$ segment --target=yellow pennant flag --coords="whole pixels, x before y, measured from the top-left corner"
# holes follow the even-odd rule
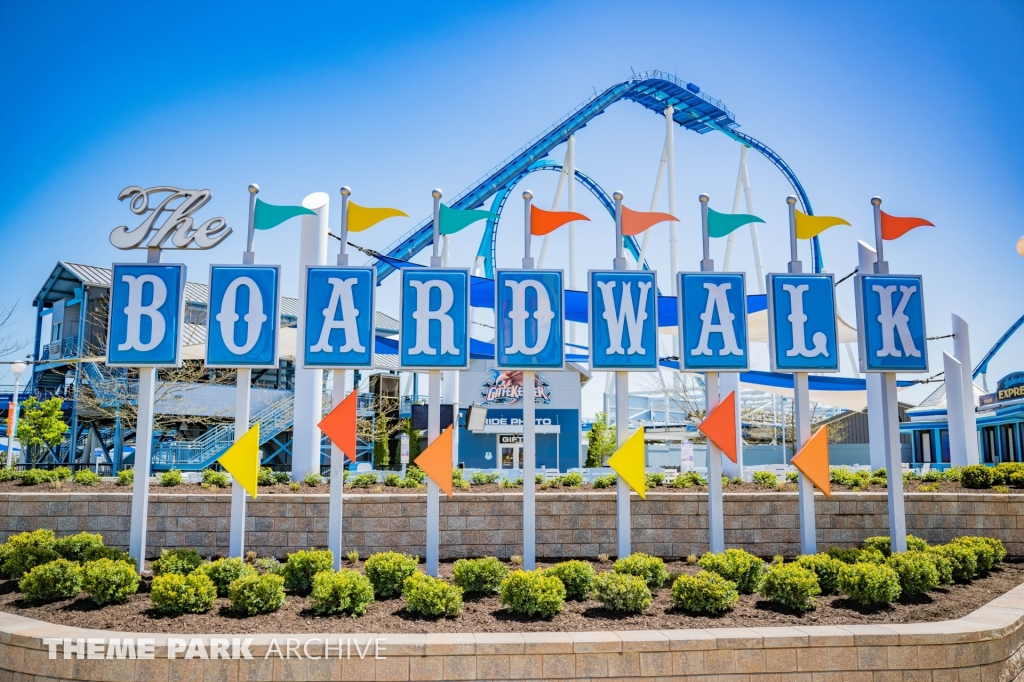
[[[398,209],[392,208],[378,208],[364,207],[357,204],[350,200],[348,203],[348,224],[347,228],[349,232],[360,232],[365,230],[388,218],[397,217],[408,217],[406,213]]]
[[[644,438],[644,428],[640,427],[612,456],[607,463],[633,490],[637,492],[641,499],[645,499],[646,491],[645,457]]]
[[[253,427],[230,447],[217,461],[255,500],[257,496],[258,485],[259,455],[259,423],[256,423]]]
[[[830,227],[838,225],[851,225],[848,221],[839,217],[829,216],[810,216],[796,209],[795,214],[795,221],[796,235],[798,239],[810,239],[818,235]]]

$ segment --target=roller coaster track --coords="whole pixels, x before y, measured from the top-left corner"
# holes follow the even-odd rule
[[[791,184],[806,213],[813,214],[809,198],[793,171],[775,151],[752,137],[736,130],[738,126],[733,115],[721,101],[708,96],[692,83],[685,83],[675,76],[654,70],[638,74],[589,98],[453,198],[447,205],[457,209],[475,209],[496,194],[494,206],[500,207],[515,184],[533,170],[544,170],[547,166],[530,168],[613,104],[621,100],[633,101],[662,116],[669,105],[674,107],[673,120],[683,128],[701,134],[718,131],[759,152],[779,169]],[[407,260],[432,243],[433,228],[431,215],[385,249],[383,253],[391,258]],[[391,274],[395,268],[384,261],[376,261],[378,282]],[[823,266],[818,240],[814,237],[812,244],[815,272]],[[489,221],[484,240],[493,243],[497,223]],[[636,256],[639,250],[634,239],[626,241],[626,247]],[[607,194],[594,184],[601,194]]]

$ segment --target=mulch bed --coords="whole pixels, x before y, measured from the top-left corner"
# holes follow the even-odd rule
[[[319,617],[311,612],[308,598],[290,595],[278,613],[244,618],[232,613],[227,599],[221,599],[210,613],[167,617],[153,612],[148,594],[136,594],[125,604],[98,608],[86,597],[36,607],[23,601],[14,581],[0,582],[0,610],[53,623],[86,628],[138,632],[226,634],[272,633],[442,633],[556,631],[642,630],[723,627],[866,624],[928,622],[960,618],[1024,582],[1024,562],[1005,562],[987,576],[967,585],[948,586],[912,600],[905,600],[883,607],[862,607],[841,596],[818,597],[818,608],[801,615],[781,609],[755,595],[742,595],[736,609],[719,617],[691,616],[673,607],[669,586],[656,591],[650,608],[638,615],[621,615],[603,610],[596,601],[567,602],[563,611],[550,619],[529,619],[510,614],[501,605],[497,596],[467,596],[462,614],[454,618],[431,619],[404,613],[404,601],[400,598],[372,602],[364,616],[357,618],[342,616]],[[680,561],[666,564],[670,571],[696,573],[700,568]],[[452,564],[441,565],[442,577],[451,578]],[[598,571],[610,570],[610,564],[598,564]]]
[[[18,481],[0,482],[0,493],[131,493],[131,486],[117,486],[113,481],[102,481],[94,486],[86,486],[67,481],[56,484],[25,485]],[[179,486],[165,487],[153,482],[150,486],[151,493],[170,494],[230,494],[231,488],[204,488],[198,483],[185,483]],[[925,484],[920,481],[904,482],[904,492],[919,492],[920,485],[938,485],[938,490],[922,492],[951,493],[998,494],[994,489],[971,489],[962,487],[959,482],[945,481],[934,484]],[[329,485],[324,483],[313,488],[302,483],[298,490],[292,490],[288,485],[260,486],[259,495],[302,494],[328,494]],[[422,494],[424,489],[399,488],[380,485],[368,488],[354,488],[347,483],[344,494],[382,494],[409,495]],[[746,482],[741,484],[731,483],[722,488],[727,493],[764,494],[776,494],[780,489],[768,489],[754,483]],[[456,495],[522,492],[522,487],[504,488],[496,484],[472,485],[468,491],[455,491]],[[565,487],[542,489],[537,487],[537,494],[584,492],[614,492],[614,487],[597,489],[588,483],[576,488]],[[690,494],[706,494],[707,486],[693,486],[689,488],[679,488],[663,485],[650,490],[654,492],[685,495]],[[877,485],[855,490],[845,486],[833,485],[832,492],[862,492],[885,493],[886,487]],[[797,483],[787,483],[784,492],[797,492]],[[1024,494],[1024,489],[1009,488],[1009,493]]]

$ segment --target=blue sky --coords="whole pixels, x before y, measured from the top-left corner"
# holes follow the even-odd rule
[[[136,223],[116,194],[127,185],[211,188],[214,197],[201,216],[223,215],[237,231],[215,252],[184,255],[191,279],[204,280],[208,262],[236,262],[244,245],[248,182],[258,182],[268,203],[298,203],[307,193],[351,185],[360,204],[400,206],[412,216],[359,235],[359,244],[383,248],[429,212],[432,187],[455,194],[590,95],[641,70],[657,68],[677,75],[727,103],[744,130],[779,151],[803,181],[817,213],[845,216],[853,227],[836,227],[822,237],[826,268],[843,276],[856,266],[856,240],[872,241],[869,198],[878,193],[892,214],[924,216],[937,226],[918,229],[886,248],[893,271],[924,274],[930,335],[949,334],[949,313],[956,312],[970,321],[976,360],[1023,311],[1018,289],[1024,266],[1013,245],[1024,232],[1024,145],[1018,123],[1024,113],[1024,5],[1018,2],[820,3],[579,2],[270,4],[237,3],[0,4],[0,86],[5,94],[0,127],[0,303],[20,302],[19,326],[26,337],[33,331],[30,301],[58,259],[102,265],[143,257],[114,250],[106,239],[113,226]],[[633,103],[619,103],[577,136],[577,166],[610,190],[621,189],[634,208],[649,207],[664,133],[664,121]],[[698,268],[698,193],[708,191],[717,209],[730,211],[739,153],[737,144],[718,134],[699,135],[676,131],[677,189],[684,270]],[[785,180],[766,160],[750,157],[755,211],[769,222],[760,229],[767,270],[785,269]],[[580,270],[611,264],[611,221],[581,191],[577,209],[595,218],[581,242]],[[297,291],[296,221],[259,236],[259,260],[283,264],[287,295]],[[1024,366],[1024,333],[993,362],[990,380]],[[469,266],[481,236],[479,225],[456,236],[453,262]],[[667,281],[666,227],[656,228],[652,263]],[[528,179],[540,205],[550,206],[556,175]],[[510,267],[522,256],[517,230],[506,229],[499,238]],[[738,236],[735,266],[753,269],[746,232]],[[949,340],[930,344],[932,370],[938,371]],[[852,289],[839,291],[846,318],[853,318]],[[519,225],[520,207],[512,204],[505,225]],[[386,311],[390,283],[379,297]],[[725,244],[714,245],[720,263]]]

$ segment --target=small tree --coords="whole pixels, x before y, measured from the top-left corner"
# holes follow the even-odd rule
[[[21,415],[18,421],[16,434],[22,446],[30,448],[31,456],[31,463],[35,464],[38,460],[40,446],[54,447],[60,444],[69,427],[63,420],[62,406],[63,400],[57,397],[51,398],[40,403],[36,397],[32,396],[21,404]]]
[[[412,463],[422,450],[421,445],[421,430],[412,428],[412,419],[403,419],[401,424],[402,432],[407,435],[409,442],[409,462]]]
[[[396,434],[404,430],[404,421],[388,417],[389,412],[393,415],[397,408],[398,399],[380,394],[373,394],[372,414],[376,417],[368,416],[357,420],[357,434],[358,438],[373,445],[373,463],[374,469],[381,470],[391,468],[390,445],[389,440]]]
[[[597,413],[588,436],[588,449],[585,464],[587,468],[602,467],[606,459],[614,453],[616,448],[616,426],[608,426],[606,413]]]

